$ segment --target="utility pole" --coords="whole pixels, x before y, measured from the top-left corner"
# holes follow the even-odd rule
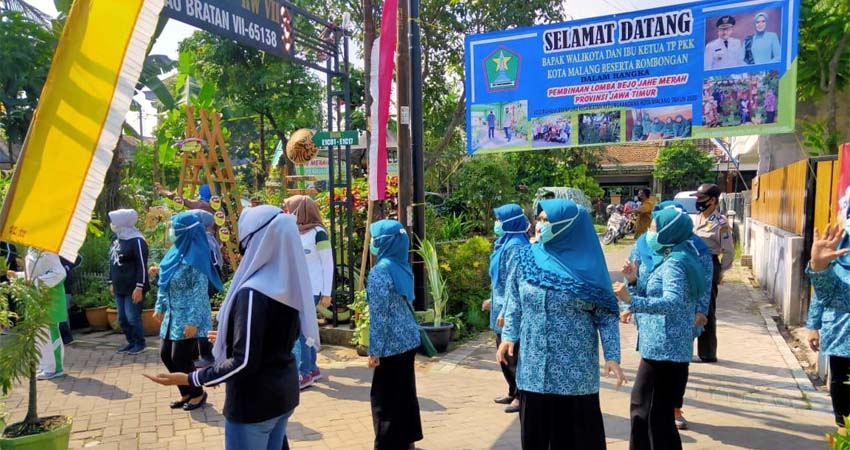
[[[414,244],[418,249],[420,241],[426,239],[425,219],[424,166],[423,121],[422,101],[423,93],[422,65],[419,12],[420,0],[410,0],[410,50],[411,69],[410,73],[411,87],[412,170],[413,174],[413,233],[416,238]],[[425,267],[424,262],[418,254],[414,254],[413,267],[416,308],[424,311],[426,307]]]
[[[398,31],[397,35],[398,43],[396,65],[397,69],[396,88],[397,92],[398,146],[399,178],[399,191],[398,195],[399,201],[399,220],[404,226],[409,228],[412,224],[408,214],[408,209],[411,204],[413,182],[410,125],[409,121],[411,96],[410,91],[410,78],[411,70],[409,34],[409,7],[408,0],[400,0],[398,6]],[[411,239],[411,245],[415,241]]]

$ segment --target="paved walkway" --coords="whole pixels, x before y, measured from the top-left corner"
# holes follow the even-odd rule
[[[730,449],[791,450],[824,448],[823,435],[832,430],[827,397],[811,388],[779,335],[770,326],[771,309],[764,305],[762,296],[733,277],[721,290],[719,321],[719,364],[693,364],[684,408],[692,429],[682,433],[686,449]],[[167,404],[177,396],[176,391],[150,383],[140,375],[163,370],[156,349],[134,357],[114,354],[119,339],[115,336],[86,335],[67,349],[68,378],[40,383],[39,405],[43,414],[66,414],[75,417],[71,448],[122,449],[223,449],[223,389],[210,390],[210,406],[192,413],[170,410]],[[505,414],[491,400],[506,389],[494,360],[494,341],[487,333],[439,360],[417,359],[417,377],[425,438],[417,447],[429,450],[492,449],[520,449],[518,416]],[[365,366],[365,360],[342,348],[324,348],[319,360],[326,379],[304,392],[290,425],[289,434],[292,449],[370,449],[373,436],[369,404],[371,372]],[[610,450],[628,449],[630,384],[618,392],[605,379],[601,396]],[[636,337],[633,326],[622,326],[623,367],[633,380],[639,359],[634,349]],[[21,419],[25,405],[24,391],[18,388],[7,402],[13,420]],[[621,246],[609,252],[609,267],[619,267],[626,254]]]

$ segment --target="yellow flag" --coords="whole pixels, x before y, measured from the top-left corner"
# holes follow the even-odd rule
[[[0,238],[60,254],[67,259],[73,260],[85,239],[87,226],[99,194],[134,93],[134,88],[141,72],[146,50],[165,0],[75,0],[68,17],[6,198],[0,217]]]

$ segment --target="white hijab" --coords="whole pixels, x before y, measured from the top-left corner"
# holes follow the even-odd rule
[[[253,289],[283,304],[298,310],[301,326],[301,332],[305,337],[308,345],[318,350],[320,345],[316,312],[308,269],[296,222],[293,216],[286,214],[279,208],[271,205],[263,205],[243,210],[238,222],[240,244],[247,247],[220,310],[218,320],[218,335],[213,352],[217,362],[226,358],[226,340],[231,309],[239,291],[248,288]]]
[[[119,209],[108,213],[111,223],[111,228],[115,233],[119,240],[128,240],[136,238],[140,238],[144,239],[144,235],[137,229],[136,224],[138,221],[138,213],[132,209]]]

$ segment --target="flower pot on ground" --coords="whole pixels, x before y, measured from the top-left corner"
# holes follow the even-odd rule
[[[27,435],[18,437],[7,437],[7,433],[15,433],[15,426],[6,429],[0,439],[0,447],[4,450],[67,450],[69,446],[70,435],[72,426],[72,418],[65,416],[43,417],[42,422],[46,431],[36,434]]]
[[[435,326],[433,322],[429,322],[421,325],[422,329],[424,329],[438,353],[445,353],[451,340],[451,335],[454,325],[448,322],[444,322],[439,326]]]
[[[85,308],[86,318],[92,331],[105,331],[111,328],[107,317],[107,306],[100,306],[98,307]]]
[[[118,333],[122,332],[122,330],[118,318],[118,312],[116,308],[109,307],[106,311],[107,319],[109,326],[114,332]]]
[[[348,323],[351,319],[352,313],[350,309],[344,306],[337,306],[337,317],[338,323]],[[324,319],[329,322],[333,320],[333,311],[320,305],[319,304],[316,308],[319,318]]]
[[[7,395],[14,387],[27,389],[27,412],[22,421],[8,425],[0,435],[0,449],[68,450],[72,418],[63,416],[40,417],[38,413],[38,384],[36,380],[36,370],[41,358],[38,346],[41,330],[57,322],[55,311],[59,291],[35,284],[31,284],[20,278],[7,283],[0,283],[0,328],[7,329],[6,333],[0,336],[0,360],[5,363],[0,365],[0,394]],[[18,320],[13,324],[8,298],[13,298],[17,307]],[[33,266],[38,267],[38,260],[43,254],[35,253],[36,261]]]
[[[142,321],[144,333],[145,336],[155,336],[159,335],[160,330],[161,326],[161,322],[153,317],[154,309],[142,309]]]

